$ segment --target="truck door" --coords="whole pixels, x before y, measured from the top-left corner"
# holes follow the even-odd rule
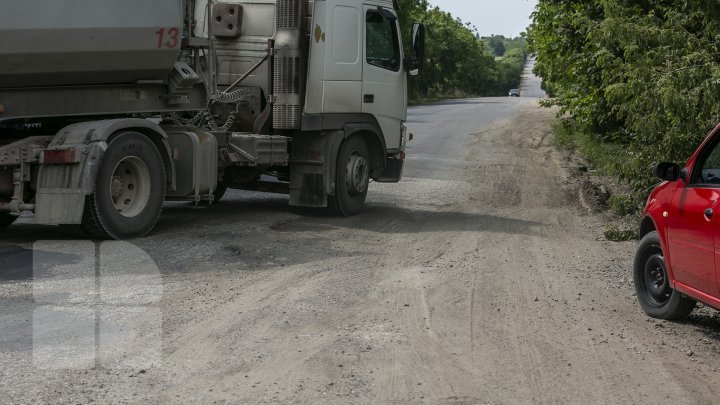
[[[363,102],[362,112],[372,114],[376,117],[384,134],[388,150],[396,150],[401,148],[402,123],[406,120],[407,108],[407,80],[403,63],[402,49],[397,16],[393,10],[376,6],[364,5],[365,20],[364,41],[365,46],[363,70]]]

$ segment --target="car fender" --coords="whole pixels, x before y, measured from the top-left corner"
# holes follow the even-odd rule
[[[653,190],[648,199],[642,220],[640,234],[641,238],[654,229],[658,234],[663,252],[667,271],[671,281],[673,288],[676,283],[672,267],[672,258],[670,254],[668,228],[668,219],[673,198],[678,190],[678,182],[664,182]]]

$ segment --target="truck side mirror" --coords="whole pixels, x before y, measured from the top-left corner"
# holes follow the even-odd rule
[[[661,179],[669,182],[673,182],[679,180],[681,176],[681,171],[679,165],[673,163],[663,162],[658,165],[655,170],[656,176]]]
[[[411,76],[418,76],[422,67],[423,67],[425,56],[425,28],[423,24],[415,23],[413,26],[413,35],[412,44],[408,61],[407,66]]]

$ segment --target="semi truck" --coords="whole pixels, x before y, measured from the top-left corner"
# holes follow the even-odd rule
[[[406,144],[411,136],[406,128],[408,76],[418,74],[424,59],[424,26],[414,24],[411,43],[403,45],[396,1],[388,0],[27,0],[0,4],[0,227],[10,226],[22,213],[32,212],[36,224],[57,225],[72,235],[100,239],[125,239],[145,236],[154,228],[166,200],[210,204],[221,199],[227,189],[236,189],[288,193],[291,207],[325,207],[341,217],[356,214],[364,207],[370,181],[399,183],[403,172]]]

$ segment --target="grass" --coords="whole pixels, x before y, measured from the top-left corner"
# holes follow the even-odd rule
[[[626,163],[627,154],[622,146],[602,142],[592,134],[580,130],[565,120],[559,119],[554,125],[555,143],[558,148],[575,152],[586,158],[591,165],[602,175],[613,176],[619,176],[617,168]],[[604,233],[606,240],[617,242],[637,240],[639,233],[634,227],[627,224],[639,223],[642,201],[642,197],[634,194],[615,194],[610,197],[609,202],[610,211],[618,217],[617,223],[608,225]]]
[[[556,146],[562,149],[575,151],[584,157],[597,169],[603,174],[608,175],[619,175],[614,168],[623,163],[624,149],[618,145],[604,143],[591,134],[580,130],[575,126],[563,120],[558,120],[554,125],[555,140]]]

